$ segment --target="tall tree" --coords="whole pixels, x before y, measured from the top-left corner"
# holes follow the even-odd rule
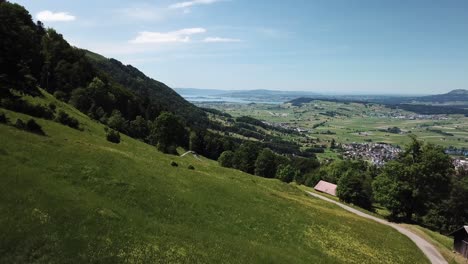
[[[453,173],[453,167],[450,157],[444,153],[443,148],[430,144],[424,145],[413,136],[411,143],[407,146],[406,150],[396,161],[392,161],[386,164],[381,174],[377,176],[373,184],[375,199],[390,210],[393,217],[402,216],[407,220],[411,220],[414,214],[419,217],[423,216],[431,208],[441,201],[449,196],[451,187],[451,176]]]
[[[176,154],[172,152],[174,152],[176,147],[179,146],[187,147],[188,143],[187,136],[187,132],[182,122],[179,117],[171,113],[167,112],[163,112],[155,119],[154,124],[149,137],[149,142],[157,147],[161,152]]]
[[[250,141],[245,141],[235,152],[235,168],[251,174],[254,174],[255,168],[255,162],[259,153],[260,149],[259,145],[257,143]]]
[[[270,149],[266,148],[265,147],[259,154],[255,162],[255,175],[268,178],[274,178],[276,173],[276,154],[271,151]]]
[[[368,209],[372,209],[372,185],[371,187],[372,180],[370,176],[366,173],[362,173],[360,170],[350,169],[344,173],[338,182],[337,191],[337,195],[339,199],[345,202],[354,204],[363,208]]]
[[[297,174],[301,173],[299,171],[289,164],[285,165],[286,164],[282,164],[278,166],[276,174],[276,178],[284,182],[288,182],[286,183],[292,182],[297,175]]]

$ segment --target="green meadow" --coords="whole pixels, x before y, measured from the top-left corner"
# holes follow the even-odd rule
[[[36,103],[48,104],[53,101],[59,110],[63,110],[80,121],[82,131],[70,128],[53,121],[35,118],[45,132],[45,136],[33,134],[11,126],[19,118],[26,121],[32,117],[3,109],[0,109],[9,118],[10,124],[0,124],[0,263],[428,263],[425,257],[408,238],[389,227],[358,217],[330,204],[308,196],[297,187],[272,179],[267,179],[220,167],[216,162],[200,157],[187,156],[183,157],[163,154],[151,146],[123,135],[121,144],[106,142],[104,126],[90,119],[73,108],[46,94],[44,98],[28,98]],[[176,162],[178,166],[172,166],[170,162]],[[190,164],[195,170],[187,169]]]

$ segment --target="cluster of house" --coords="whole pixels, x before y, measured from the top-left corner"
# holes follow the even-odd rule
[[[343,156],[349,159],[361,159],[370,161],[373,164],[377,166],[383,166],[387,161],[395,159],[399,154],[402,150],[400,148],[388,144],[380,143],[353,143],[349,144],[342,144]]]
[[[296,131],[300,133],[304,133],[309,132],[307,131],[309,130],[294,126],[289,125],[291,124],[289,123],[285,123],[281,122],[277,123],[262,121],[262,123],[263,123],[270,126],[283,128],[284,129]]]
[[[414,114],[408,113],[406,114],[398,112],[391,112],[387,113],[377,113],[369,115],[381,118],[390,118],[408,120],[448,120],[449,118],[445,115],[430,115]]]

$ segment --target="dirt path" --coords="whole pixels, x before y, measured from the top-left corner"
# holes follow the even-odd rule
[[[370,219],[380,223],[391,227],[410,238],[421,250],[433,264],[446,264],[448,263],[442,256],[434,246],[424,239],[410,231],[398,225],[365,213],[343,204],[339,202],[333,200],[321,195],[311,192],[306,191],[309,195],[335,204],[346,210],[362,217]]]

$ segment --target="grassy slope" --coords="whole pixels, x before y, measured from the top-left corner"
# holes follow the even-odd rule
[[[427,240],[437,248],[449,263],[457,263],[461,264],[463,263],[467,263],[466,259],[463,258],[460,254],[454,253],[453,248],[453,238],[449,237],[422,227],[417,225],[401,224],[404,226],[419,235]]]
[[[319,200],[308,197],[296,187],[219,167],[215,162],[204,159],[198,160],[192,157],[178,157],[161,154],[152,147],[124,136],[120,145],[105,141],[103,127],[67,105],[57,102],[58,107],[80,119],[85,131],[77,131],[54,122],[37,119],[48,136],[42,137],[0,123],[0,263],[22,262],[57,263],[77,262],[81,263],[96,262],[108,263],[125,262],[166,262],[301,263],[378,263],[428,263],[423,255],[410,240],[390,228],[355,216]],[[1,109],[14,122],[18,117],[27,120],[28,116]],[[179,167],[170,167],[171,160],[179,162]],[[195,165],[196,171],[187,170],[189,164]],[[55,100],[49,96],[46,101]]]
[[[448,262],[457,264],[466,263],[466,260],[458,254],[454,253],[453,248],[453,238],[443,235],[439,233],[417,225],[407,224],[399,224],[425,239],[437,248],[439,251]],[[343,202],[340,201],[342,203],[361,211],[382,219],[386,219],[389,214],[388,210],[385,209],[377,205],[373,205],[376,212],[372,212],[354,205]],[[299,186],[302,190],[313,192],[327,197],[336,201],[339,201],[337,197],[316,191],[312,188],[304,186]]]

